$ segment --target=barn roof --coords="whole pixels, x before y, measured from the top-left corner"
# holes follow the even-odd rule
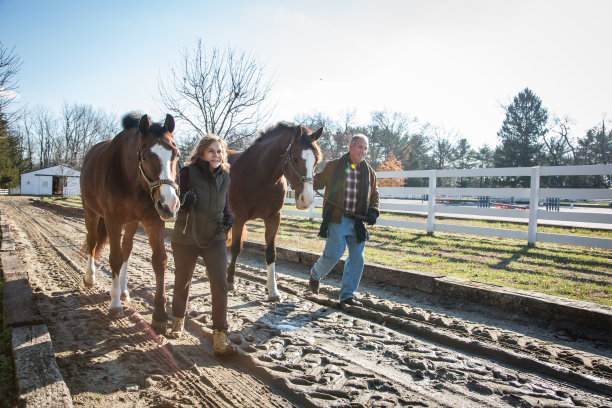
[[[31,172],[23,173],[20,175],[32,174],[36,176],[52,176],[75,177],[80,177],[80,171],[71,168],[66,166],[60,165],[55,166],[36,170]]]

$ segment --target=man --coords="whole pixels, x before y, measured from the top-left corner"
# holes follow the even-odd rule
[[[322,255],[311,269],[309,288],[314,293],[318,293],[320,280],[327,275],[340,259],[348,245],[348,256],[345,262],[339,298],[341,308],[346,305],[361,306],[362,304],[354,298],[363,272],[365,241],[370,238],[363,222],[374,225],[379,214],[379,196],[375,172],[365,160],[368,149],[368,138],[362,134],[356,134],[351,139],[347,153],[338,159],[328,161],[322,171],[314,175],[314,187],[317,191],[325,186],[325,197],[323,207],[323,219],[318,235],[326,239],[326,244]]]

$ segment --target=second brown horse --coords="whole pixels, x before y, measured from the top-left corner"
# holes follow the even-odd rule
[[[244,237],[244,228],[247,221],[259,218],[264,220],[265,233],[268,299],[276,302],[281,298],[277,288],[275,273],[276,250],[275,242],[287,189],[287,179],[295,193],[297,209],[307,209],[314,199],[313,182],[313,174],[314,168],[321,158],[321,152],[316,142],[322,134],[322,127],[314,132],[307,127],[285,123],[280,123],[263,133],[249,148],[241,152],[230,152],[229,161],[231,165],[229,194],[230,206],[235,216],[232,232],[231,259],[228,269],[228,290],[235,290],[235,270],[237,258],[242,249]]]

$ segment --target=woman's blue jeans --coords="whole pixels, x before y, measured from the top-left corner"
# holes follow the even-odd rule
[[[312,276],[315,280],[319,281],[328,274],[333,267],[338,263],[348,246],[348,256],[345,262],[339,297],[340,301],[354,297],[354,294],[358,287],[362,275],[364,264],[364,257],[365,241],[358,244],[354,219],[342,216],[342,223],[329,223],[328,228],[328,236],[326,240],[326,244],[322,255],[311,269]]]

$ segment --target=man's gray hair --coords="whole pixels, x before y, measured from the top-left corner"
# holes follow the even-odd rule
[[[354,145],[358,139],[362,139],[363,140],[369,145],[369,140],[367,136],[363,134],[359,133],[360,134],[356,134],[351,138],[350,143],[352,145]]]

